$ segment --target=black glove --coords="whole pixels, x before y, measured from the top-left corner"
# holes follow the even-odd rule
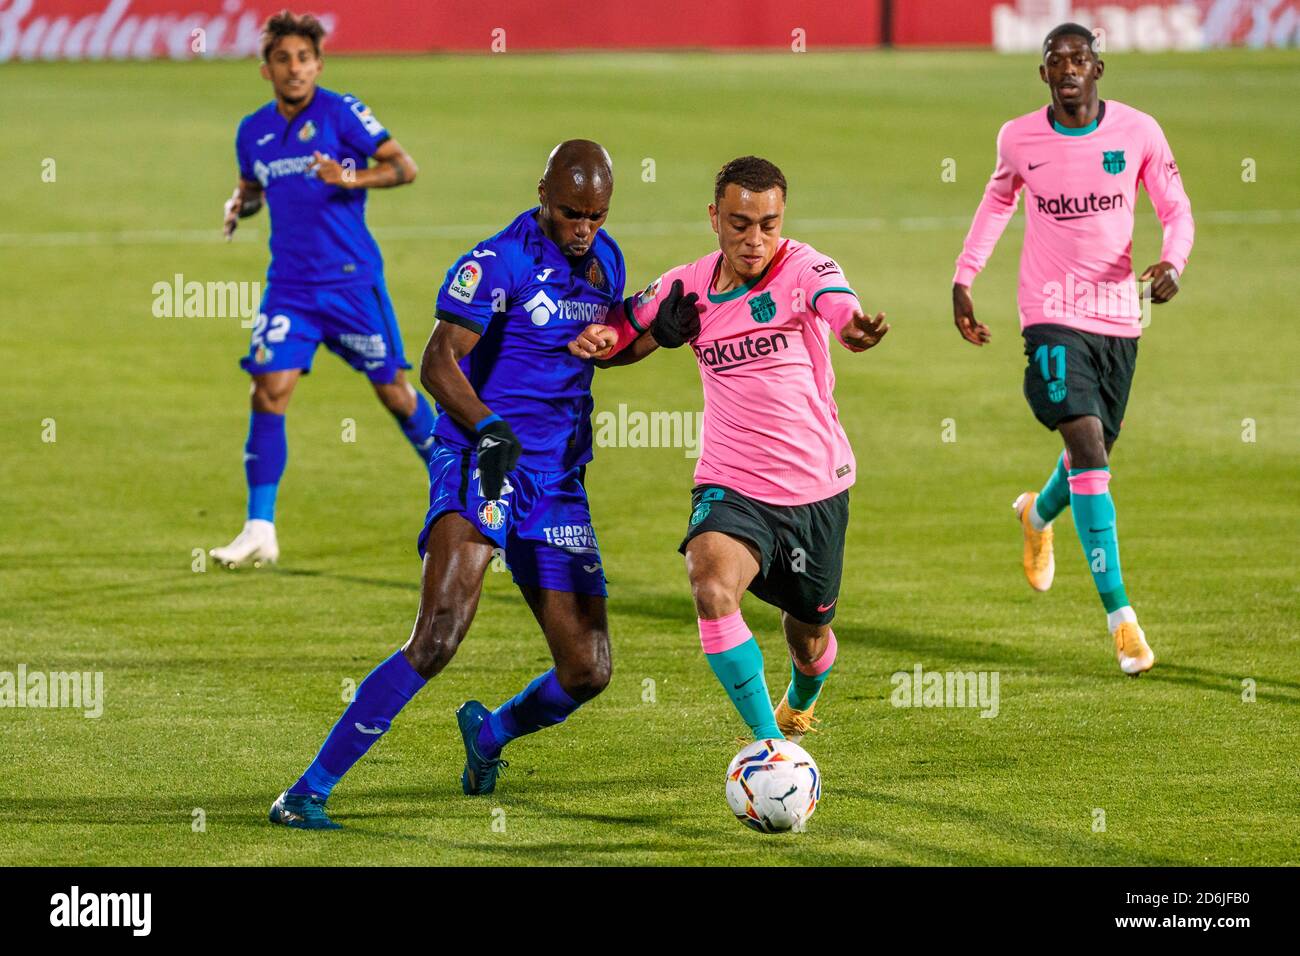
[[[651,333],[658,345],[664,348],[678,348],[698,335],[700,330],[700,315],[696,306],[698,295],[694,292],[683,296],[684,287],[682,280],[675,280],[671,288],[660,303],[651,327]]]
[[[522,451],[522,446],[506,421],[497,416],[493,416],[478,428],[477,459],[480,476],[480,485],[484,499],[495,500],[499,498],[508,472],[516,467]]]

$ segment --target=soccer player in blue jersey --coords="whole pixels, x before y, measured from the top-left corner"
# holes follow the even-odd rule
[[[317,86],[324,28],[314,17],[282,12],[266,20],[262,37],[262,76],[271,82],[275,99],[241,121],[236,137],[238,185],[225,210],[225,235],[231,238],[239,220],[257,213],[265,200],[271,215],[270,253],[267,287],[242,365],[252,378],[250,426],[244,456],[248,493],[247,522],[233,542],[210,553],[226,566],[275,562],[279,554],[274,522],[277,489],[286,464],[285,412],[299,377],[310,370],[317,347],[323,343],[366,377],[423,460],[431,452],[434,415],[429,403],[405,379],[406,361],[396,318],[385,287],[381,253],[365,224],[366,190],[399,186],[415,179],[417,164],[359,100]]]
[[[603,229],[614,185],[607,151],[589,140],[570,140],[555,147],[538,187],[539,204],[469,251],[450,268],[437,298],[435,327],[422,359],[422,381],[440,406],[430,470],[430,506],[418,544],[423,560],[421,603],[409,641],[367,675],[304,775],[273,803],[271,822],[303,829],[335,829],[324,804],[340,778],[390,726],[400,709],[450,662],[475,616],[484,573],[498,548],[546,638],[555,665],[493,711],[473,699],[460,706],[456,717],[467,754],[461,787],[467,795],[493,792],[507,742],[563,721],[607,686],[611,670],[604,575],[583,481],[586,463],[592,459],[592,364],[569,353],[568,344],[580,330],[621,308],[625,278],[624,257]]]

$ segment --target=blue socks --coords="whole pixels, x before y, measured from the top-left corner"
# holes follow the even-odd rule
[[[273,522],[278,485],[285,468],[287,457],[287,446],[284,416],[272,413],[251,412],[249,432],[245,447],[244,462],[249,493],[247,518]]]
[[[339,780],[389,728],[392,720],[403,707],[426,683],[399,650],[376,667],[359,685],[354,699],[331,730],[316,757],[301,777],[288,791],[292,794],[315,794],[327,799]]]
[[[413,413],[406,419],[394,416],[405,436],[422,460],[427,462],[433,447],[434,437],[433,432],[436,419],[432,408],[422,393],[416,390],[416,407]]]
[[[492,712],[480,727],[476,743],[479,754],[488,759],[496,758],[505,744],[516,738],[562,722],[580,706],[561,686],[553,668],[534,679],[524,690]]]
[[[285,428],[285,416],[272,413],[252,412],[245,448],[244,462],[248,489],[248,518],[274,522],[278,486],[285,469],[287,458],[287,444]],[[436,417],[431,406],[422,393],[416,391],[416,409],[406,420],[394,415],[403,433],[421,459],[427,463],[434,441],[433,433]]]

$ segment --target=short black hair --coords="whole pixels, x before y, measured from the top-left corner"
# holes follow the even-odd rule
[[[784,200],[787,192],[787,182],[781,170],[774,164],[767,160],[754,156],[744,156],[732,160],[722,167],[715,179],[714,204],[719,203],[728,185],[734,183],[751,192],[763,192],[779,186]]]
[[[267,62],[277,43],[286,36],[300,36],[311,41],[316,58],[320,58],[322,42],[326,34],[325,26],[315,17],[310,14],[297,15],[284,8],[278,13],[271,16],[264,23],[261,35],[262,61]]]
[[[1087,40],[1089,49],[1095,57],[1097,52],[1095,34],[1083,25],[1071,22],[1067,22],[1056,27],[1048,33],[1043,42],[1042,55],[1046,57],[1054,41],[1061,36],[1079,36]]]

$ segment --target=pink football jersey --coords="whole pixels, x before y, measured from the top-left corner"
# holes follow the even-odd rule
[[[631,301],[635,324],[644,329],[653,321],[660,297],[680,278],[686,293],[695,292],[703,306],[700,334],[691,344],[698,362],[704,393],[704,414],[700,456],[695,472],[695,483],[723,485],[755,499],[775,505],[799,505],[826,499],[851,486],[855,477],[855,461],[832,395],[835,381],[829,351],[830,322],[822,315],[833,300],[857,299],[837,264],[805,243],[784,239],[768,269],[757,281],[720,294],[713,291],[723,256],[717,250],[694,262],[672,268]]]
[[[969,286],[983,267],[1015,210],[1020,192],[1026,195],[1026,229],[1020,266],[1018,300],[1022,328],[1047,322],[1110,336],[1139,337],[1141,307],[1131,259],[1132,239],[1138,183],[1145,187],[1164,230],[1161,259],[1170,262],[1181,275],[1191,250],[1194,232],[1190,205],[1169,145],[1153,117],[1113,100],[1104,102],[1096,129],[1072,136],[1056,130],[1045,107],[1004,124],[997,137],[997,163],[958,258],[954,282]]]

